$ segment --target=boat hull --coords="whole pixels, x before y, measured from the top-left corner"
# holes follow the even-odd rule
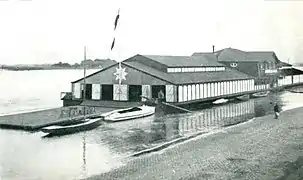
[[[151,106],[143,106],[139,107],[143,110],[140,111],[136,111],[122,114],[119,114],[119,111],[122,111],[127,110],[132,108],[128,108],[120,110],[115,110],[108,113],[103,114],[104,120],[105,121],[113,122],[129,120],[134,119],[141,118],[153,115],[155,112],[155,107]]]
[[[46,127],[41,129],[42,132],[47,133],[51,135],[61,135],[70,134],[83,131],[91,130],[96,128],[101,125],[102,121],[102,118],[97,118],[95,119],[89,120],[85,122],[74,125],[66,126],[52,126]]]
[[[241,101],[245,101],[249,100],[249,95],[244,95],[236,97],[236,99]]]
[[[219,99],[215,101],[214,100],[213,104],[220,104],[227,103],[229,101],[226,99]]]
[[[252,94],[252,97],[257,98],[261,97],[265,97],[269,95],[267,94],[271,93],[268,91],[264,92],[261,92]]]

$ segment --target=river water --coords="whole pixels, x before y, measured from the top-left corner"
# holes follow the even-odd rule
[[[190,114],[154,115],[146,118],[116,123],[105,123],[96,129],[89,131],[65,136],[48,138],[43,136],[41,132],[34,133],[0,129],[0,179],[48,179],[52,180],[59,179],[74,179],[86,177],[96,174],[109,171],[114,168],[119,167],[131,159],[129,156],[134,153],[178,138],[185,137],[198,133],[211,131],[249,120],[255,117],[263,116],[272,113],[273,108],[270,104],[271,101],[278,101],[282,106],[282,110],[303,106],[303,94],[296,94],[288,92],[280,92],[264,98],[252,99],[247,101],[214,106],[198,110]],[[1,91],[0,96],[0,114],[14,113],[22,111],[27,111],[61,106],[60,95],[60,91],[70,91],[70,82],[82,76],[82,70],[55,70],[51,71],[22,71],[18,72],[8,71],[4,71],[0,72],[0,78],[1,82],[0,87]]]

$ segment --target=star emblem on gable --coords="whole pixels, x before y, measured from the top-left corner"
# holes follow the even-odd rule
[[[116,68],[116,72],[113,74],[116,76],[116,80],[119,80],[119,84],[120,82],[121,84],[122,80],[126,80],[126,75],[129,73],[126,72],[126,68],[122,68],[121,65],[120,63],[118,68]]]

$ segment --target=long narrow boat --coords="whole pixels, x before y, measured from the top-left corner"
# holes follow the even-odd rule
[[[115,110],[105,113],[101,114],[105,121],[109,121],[113,122],[120,121],[128,120],[138,118],[140,118],[152,115],[155,113],[155,108],[154,106],[150,106],[142,105],[144,106],[140,106],[128,108]]]
[[[228,99],[220,98],[222,99],[217,99],[217,100],[212,103],[214,104],[222,104],[228,102]]]
[[[241,101],[245,101],[249,100],[249,96],[250,95],[246,94],[244,95],[243,95],[236,97],[236,99]]]
[[[51,135],[62,135],[74,133],[82,131],[85,131],[94,129],[101,125],[102,121],[102,117],[97,117],[93,118],[88,118],[84,120],[82,120],[74,124],[70,125],[54,125],[42,128],[41,131],[45,133],[47,133]]]
[[[269,91],[262,91],[264,92],[260,92],[252,94],[252,97],[258,98],[259,97],[264,97],[269,96],[267,95],[271,92]]]

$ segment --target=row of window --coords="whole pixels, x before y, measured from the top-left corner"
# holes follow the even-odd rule
[[[303,82],[303,75],[294,75],[293,78],[293,83],[298,83]]]
[[[225,67],[197,67],[193,68],[193,67],[191,68],[167,68],[167,72],[169,73],[182,72],[212,72],[221,71],[225,71]]]
[[[250,91],[254,90],[254,80],[239,80],[235,81],[231,81],[219,82],[210,83],[198,84],[188,85],[178,86],[178,98],[179,102],[187,101],[206,98],[219,96],[224,95],[237,93],[241,92]]]

